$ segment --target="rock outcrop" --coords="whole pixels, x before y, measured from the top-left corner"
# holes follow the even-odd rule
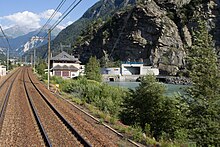
[[[82,43],[76,47],[81,55],[81,60],[86,63],[90,56],[96,56],[100,58],[107,55],[111,59],[123,61],[129,60],[132,61],[138,61],[143,59],[144,63],[159,68],[162,74],[171,75],[175,75],[182,69],[185,67],[186,48],[193,45],[192,31],[197,27],[196,16],[208,21],[210,32],[213,36],[217,49],[220,45],[220,40],[218,36],[220,32],[219,25],[216,25],[220,22],[219,11],[219,1],[191,0],[144,0],[146,1],[139,2],[131,7],[125,7],[124,10],[119,11],[108,21],[95,30],[91,37],[83,37]],[[125,1],[121,0],[120,4],[125,4],[132,1]]]
[[[179,68],[183,67],[185,63],[184,59],[186,55],[182,41],[177,27],[175,23],[167,16],[167,12],[163,10],[153,1],[149,2],[146,2],[145,5],[138,5],[132,8],[131,10],[115,14],[112,20],[103,25],[97,32],[91,40],[86,40],[87,43],[80,46],[81,56],[81,60],[87,60],[91,55],[95,55],[100,59],[103,55],[103,51],[107,52],[109,56],[115,60],[128,61],[126,60],[137,61],[143,59],[146,64],[151,64],[155,67],[157,67],[165,71],[167,70],[163,68],[163,65],[169,65],[170,71],[167,73],[175,75]],[[187,36],[189,32],[185,31]],[[189,37],[184,40],[189,40]]]
[[[192,32],[196,29],[198,24],[196,18],[200,18],[207,21],[210,33],[213,37],[217,53],[220,57],[220,9],[220,0],[100,0],[83,15],[83,17],[61,32],[58,36],[52,43],[52,48],[59,49],[58,46],[60,42],[69,44],[72,43],[74,52],[79,52],[82,63],[86,63],[91,56],[95,56],[100,59],[119,61],[124,61],[128,60],[133,61],[144,61],[145,64],[160,68],[160,73],[167,75],[176,75],[180,70],[184,69],[186,64],[185,59],[187,52],[187,48],[193,46],[193,39]]]

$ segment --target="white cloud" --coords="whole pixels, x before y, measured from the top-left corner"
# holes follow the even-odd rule
[[[26,11],[22,12],[20,12],[12,14],[12,15],[5,16],[2,18],[9,20],[16,25],[29,27],[30,28],[39,28],[40,26],[40,19],[39,15],[36,14],[32,12]]]
[[[56,10],[50,9],[45,11],[41,13],[39,13],[39,14],[27,11],[22,12],[18,12],[7,16],[0,17],[0,19],[2,23],[4,26],[3,28],[5,29],[15,25],[22,26],[29,28],[37,28],[41,27],[42,20],[49,19],[54,12]],[[63,14],[59,12],[57,12],[53,19],[56,20]],[[11,25],[6,25],[9,24]]]
[[[54,9],[50,9],[45,11],[41,13],[40,14],[41,19],[42,18],[49,19],[51,16],[55,11]],[[62,17],[62,13],[58,12],[57,12],[53,18],[54,19],[58,19],[61,15]]]

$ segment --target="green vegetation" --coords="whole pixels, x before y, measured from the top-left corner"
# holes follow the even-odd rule
[[[87,80],[86,78],[82,77],[77,80],[72,80],[66,81],[66,82],[62,89],[65,92],[70,93],[76,97],[80,98],[81,99],[87,103],[92,104],[99,108],[101,110],[114,116],[115,115],[117,115],[120,111],[120,106],[122,102],[122,99],[125,95],[125,91],[123,91],[123,89],[117,87],[113,87],[108,85],[104,83],[100,83],[93,80]]]
[[[192,140],[197,142],[198,146],[218,146],[220,143],[220,83],[220,76],[218,67],[217,62],[217,58],[216,54],[212,45],[212,40],[207,31],[206,23],[200,20],[199,23],[199,27],[197,31],[195,31],[193,38],[193,46],[189,50],[188,65],[189,74],[193,82],[193,86],[188,90],[189,100],[188,99],[189,108],[188,119],[189,117],[188,124],[188,128],[190,132],[190,137]]]
[[[97,61],[96,57],[92,57],[88,60],[90,61],[86,64],[85,69],[86,78],[92,80],[94,80],[100,82],[102,81],[102,77],[100,71],[100,64],[98,60]]]
[[[36,71],[41,77],[40,76],[41,80],[43,80],[47,79],[47,74],[45,74],[45,70],[47,67],[46,63],[42,60],[39,62],[40,63],[36,65]]]
[[[144,77],[143,77],[139,86],[135,91],[131,91],[131,95],[124,100],[124,108],[121,114],[121,117],[124,123],[131,125],[137,125],[141,127],[143,132],[144,132],[148,135],[156,138],[156,140],[164,139],[169,140],[169,139],[176,140],[180,140],[178,139],[184,140],[187,135],[185,130],[182,129],[183,123],[185,118],[183,112],[185,106],[181,102],[180,98],[178,96],[174,97],[166,97],[165,94],[166,90],[164,86],[156,81],[156,77],[149,75]]]

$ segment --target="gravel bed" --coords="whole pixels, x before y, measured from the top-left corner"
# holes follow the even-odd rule
[[[20,72],[13,85],[11,93],[9,99],[7,108],[5,114],[5,116],[1,130],[0,141],[1,146],[44,146],[40,133],[37,127],[29,106],[24,90],[22,79],[22,73]],[[8,86],[4,86],[7,87],[8,89]]]
[[[78,141],[72,134],[59,119],[47,105],[44,100],[43,100],[39,94],[32,85],[28,79],[27,75],[26,73],[25,80],[26,78],[27,89],[29,93],[30,93],[38,114],[46,132],[53,146],[79,146],[81,145]]]

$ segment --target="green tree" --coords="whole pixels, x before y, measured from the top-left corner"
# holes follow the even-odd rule
[[[136,124],[140,126],[144,130],[146,125],[150,125],[150,131],[151,135],[155,137],[158,141],[165,132],[167,139],[173,139],[175,136],[175,134],[181,126],[181,120],[182,114],[180,110],[182,108],[178,107],[180,103],[179,99],[169,98],[164,95],[166,90],[165,85],[157,82],[156,77],[151,75],[146,75],[148,76],[143,77],[139,86],[135,91],[131,91],[130,96],[125,98],[124,103],[124,108],[121,114],[122,120],[127,124]]]
[[[94,80],[100,82],[102,81],[102,77],[100,73],[100,64],[98,60],[97,61],[96,57],[92,57],[88,60],[90,61],[86,64],[85,69],[86,78],[91,79],[89,80]]]
[[[187,61],[188,63],[188,71],[193,83],[192,87],[188,91],[189,98],[188,101],[190,110],[188,114],[189,121],[188,126],[190,133],[190,138],[195,141],[196,141],[198,146],[216,146],[220,144],[220,100],[220,81],[219,70],[217,64],[217,57],[214,49],[212,40],[208,32],[207,26],[205,22],[200,20],[199,23],[198,30],[195,31],[193,35],[193,45],[190,49]]]
[[[42,60],[43,61],[39,61],[41,62],[36,66],[37,73],[41,75],[44,75],[45,74],[45,70],[47,67],[46,63]]]

